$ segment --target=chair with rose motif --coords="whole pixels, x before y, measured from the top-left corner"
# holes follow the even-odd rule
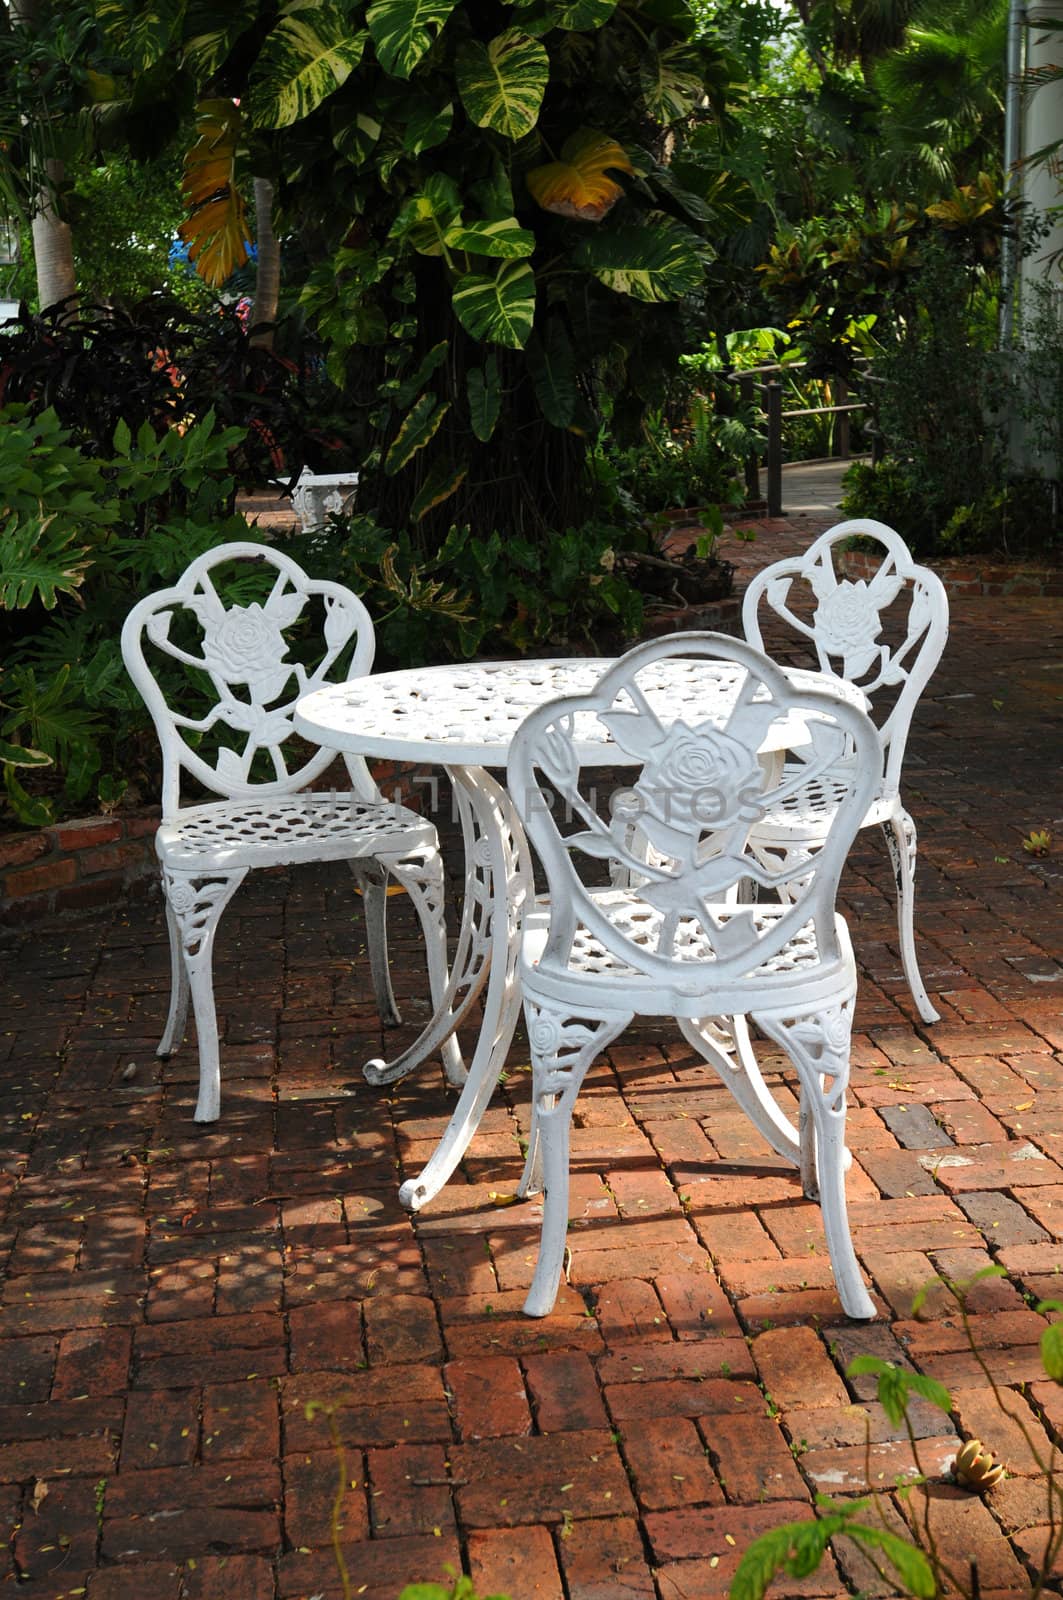
[[[220,1061],[212,972],[213,944],[221,914],[250,869],[315,861],[347,861],[364,899],[369,961],[380,1019],[389,1027],[399,1021],[390,981],[386,937],[386,897],[389,877],[409,893],[423,930],[432,1000],[438,1003],[448,983],[442,865],[433,824],[381,795],[360,757],[346,757],[347,783],[342,794],[310,789],[335,759],[335,752],[308,744],[293,732],[296,699],[325,683],[368,673],[374,652],[373,624],[361,600],[337,583],[309,578],[288,556],[268,547],[241,542],[221,545],[194,560],[175,584],[140,601],[126,618],[121,641],[125,665],[152,715],[163,753],[162,820],[156,833],[171,950],[171,999],[158,1054],[166,1058],[182,1039],[191,994],[199,1045],[198,1123],[214,1121],[220,1110]],[[464,1066],[453,1041],[443,1051],[449,1078],[460,1082]],[[189,781],[214,798],[190,803],[185,794]]]
[[[913,711],[942,654],[948,634],[948,598],[939,577],[915,562],[901,537],[877,520],[857,519],[840,523],[819,537],[803,555],[777,562],[759,573],[749,584],[743,601],[743,630],[747,641],[763,649],[761,618],[765,607],[782,620],[791,639],[800,638],[814,649],[818,669],[839,675],[861,688],[879,730],[878,784],[862,826],[881,825],[890,852],[896,884],[899,945],[904,975],[920,1016],[927,1024],[939,1020],[920,974],[914,939],[914,885],[917,843],[915,824],[900,798],[900,778]],[[766,853],[775,854],[813,849],[827,830],[854,756],[846,751],[837,768],[793,790],[757,824],[756,836]],[[855,538],[877,545],[872,557],[862,547],[857,560],[873,570],[869,577],[852,581],[836,573],[835,556]]]
[[[520,1194],[545,1190],[540,1254],[524,1309],[531,1316],[546,1316],[554,1304],[566,1247],[570,1119],[586,1070],[635,1016],[673,1016],[685,1038],[715,1070],[773,1148],[800,1169],[805,1193],[818,1194],[839,1298],[854,1319],[875,1316],[851,1243],[845,1206],[845,1104],[856,971],[849,935],[834,903],[841,867],[876,787],[877,732],[863,710],[830,693],[799,687],[750,644],[714,634],[687,634],[640,645],[609,667],[592,693],[550,702],[527,716],[512,742],[506,784],[545,870],[549,893],[524,911],[519,964],[533,1074],[531,1135]],[[695,727],[656,715],[642,674],[664,659],[701,657],[725,664],[737,684],[729,713]],[[815,783],[837,766],[839,775],[829,826],[802,858],[761,856],[750,847],[753,830],[799,786]],[[752,1051],[721,1046],[733,1019],[752,1022],[791,1058],[801,1083],[803,1113],[797,1130],[785,1119],[760,1075]],[[581,782],[580,749],[599,742],[603,728],[638,773],[617,804],[599,808],[596,790]],[[788,750],[787,760],[759,754]],[[757,898],[739,892],[753,883]]]

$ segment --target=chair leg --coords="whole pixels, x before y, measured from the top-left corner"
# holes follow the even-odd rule
[[[388,863],[391,874],[407,889],[421,925],[425,948],[430,993],[434,1012],[440,1011],[446,1001],[450,976],[445,913],[445,877],[443,861],[439,851],[432,849],[417,857]],[[447,1081],[459,1089],[466,1080],[467,1073],[456,1034],[452,1033],[442,1045],[441,1052]]]
[[[384,1027],[396,1027],[401,1021],[391,983],[387,943],[387,870],[380,862],[372,859],[356,858],[348,862],[363,899],[368,956],[378,1014]]]
[[[156,1052],[158,1057],[166,1059],[183,1040],[185,1032],[189,999],[189,986],[183,951],[180,929],[166,891],[165,876],[162,883],[169,940],[171,967],[171,980],[169,1010],[163,1033]]]
[[[800,1079],[802,1108],[803,1171],[810,1170],[813,1156],[820,1203],[836,1287],[845,1313],[856,1320],[876,1317],[875,1305],[866,1289],[850,1238],[845,1197],[845,1099],[849,1073],[853,996],[813,1014],[785,1022],[779,1015],[754,1014],[754,1021],[791,1056]]]
[[[941,1018],[929,1000],[918,965],[914,935],[914,901],[917,837],[914,822],[905,809],[899,808],[881,825],[889,849],[897,888],[898,931],[903,970],[920,1017],[927,1024],[937,1023]]]
[[[221,914],[246,874],[247,867],[233,872],[197,875],[164,869],[164,888],[168,909],[176,921],[197,1029],[199,1053],[199,1092],[194,1118],[198,1123],[216,1121],[220,1110],[220,1069],[217,1023],[213,996],[212,959],[214,937]]]
[[[578,1091],[592,1061],[631,1021],[631,1014],[580,1022],[563,1010],[524,999],[533,1072],[533,1142],[540,1155],[545,1190],[540,1248],[533,1280],[523,1308],[530,1317],[546,1317],[554,1306],[564,1261],[568,1219],[570,1121]]]

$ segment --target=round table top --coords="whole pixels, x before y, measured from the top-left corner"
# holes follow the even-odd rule
[[[506,764],[512,735],[531,710],[554,698],[590,693],[613,661],[604,657],[547,660],[495,661],[426,667],[379,674],[321,688],[297,702],[295,728],[321,745],[365,756],[453,765],[496,767]],[[735,663],[673,656],[641,668],[638,682],[653,710],[666,721],[681,717],[690,724],[725,723],[736,699],[744,670]],[[575,748],[581,764],[610,766],[636,763],[637,758],[620,750],[597,717],[589,713],[575,718]],[[786,674],[796,688],[823,690],[862,708],[866,701],[858,688],[830,675],[788,668]],[[783,749],[806,738],[804,718],[777,720],[765,748]]]

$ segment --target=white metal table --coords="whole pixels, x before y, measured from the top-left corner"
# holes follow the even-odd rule
[[[485,769],[505,766],[513,733],[531,710],[551,699],[588,693],[612,663],[606,659],[580,659],[508,661],[430,667],[380,674],[326,687],[298,701],[294,726],[320,745],[373,758],[442,765],[450,777],[462,828],[466,858],[466,891],[456,949],[445,998],[415,1042],[391,1063],[371,1062],[364,1069],[368,1082],[384,1085],[407,1075],[453,1035],[483,994],[483,1017],[475,1050],[447,1130],[421,1174],[401,1185],[400,1201],[416,1211],[439,1191],[462,1158],[500,1077],[522,1004],[516,975],[521,909],[534,893],[528,843],[507,791]],[[745,675],[735,664],[695,658],[660,661],[639,677],[650,706],[664,719],[725,725]],[[619,767],[637,762],[610,740],[596,717],[576,717],[576,740],[581,766]],[[824,689],[857,705],[865,703],[859,689],[827,674],[791,669],[787,674],[799,687]],[[808,738],[803,721],[777,720],[764,751],[779,752]],[[788,1154],[796,1150],[790,1125],[755,1092]]]

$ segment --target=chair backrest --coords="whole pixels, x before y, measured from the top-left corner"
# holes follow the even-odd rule
[[[152,715],[163,751],[163,815],[171,815],[180,808],[183,772],[217,795],[243,799],[294,793],[311,782],[335,759],[335,752],[292,739],[295,701],[326,682],[364,675],[371,667],[375,644],[372,623],[363,602],[340,584],[310,578],[293,560],[275,549],[248,542],[221,544],[193,561],[175,585],[147,596],[132,609],[123,627],[121,645],[125,665]]]
[[[709,632],[657,639],[634,649],[610,666],[592,693],[553,701],[529,714],[512,740],[508,788],[546,871],[550,897],[550,928],[543,960],[564,969],[581,925],[633,970],[669,991],[708,993],[723,983],[763,989],[765,964],[801,929],[814,925],[823,963],[839,959],[833,904],[844,857],[877,786],[877,734],[865,712],[829,693],[795,687],[783,670],[747,643]],[[821,848],[807,853],[766,851],[750,838],[758,820],[794,789],[827,770],[850,745],[860,757],[848,773],[848,788]],[[598,720],[621,753],[639,769],[636,780],[605,805],[581,778],[580,751]],[[631,904],[620,927],[598,908],[584,883],[589,870],[628,875]],[[764,932],[736,891],[752,879],[762,901],[792,901]],[[683,701],[717,706],[712,720],[683,719]],[[760,759],[760,751],[791,750],[787,762]],[[710,679],[721,686],[714,700],[703,691]],[[631,843],[636,832],[649,846],[648,852]]]
[[[813,646],[820,670],[844,676],[863,690],[878,728],[882,754],[883,792],[890,795],[898,790],[905,747],[914,709],[943,652],[948,632],[948,600],[938,575],[915,562],[902,538],[887,526],[871,519],[852,519],[825,531],[802,555],[777,562],[760,572],[749,584],[743,601],[743,630],[747,640],[762,650],[761,612],[764,605],[783,620],[791,634],[799,635]],[[855,536],[876,541],[884,549],[871,579],[840,579],[835,568],[835,551]]]

